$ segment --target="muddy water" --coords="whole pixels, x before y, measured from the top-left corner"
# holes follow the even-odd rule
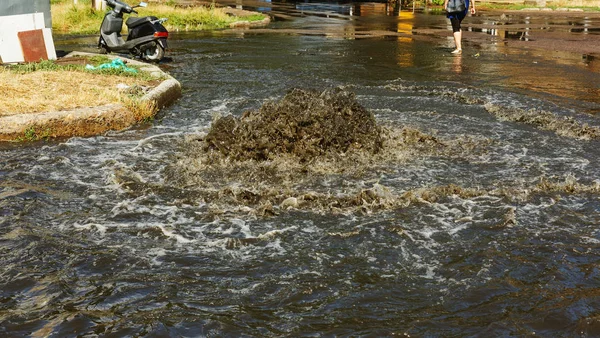
[[[575,56],[564,57],[560,63],[533,54],[526,65],[518,54],[494,53],[486,46],[468,45],[462,58],[449,57],[450,42],[442,38],[427,42],[407,37],[356,39],[324,34],[233,33],[173,33],[171,58],[161,66],[183,83],[184,96],[148,126],[86,139],[79,138],[26,145],[2,145],[0,170],[0,335],[17,336],[403,336],[600,336],[599,256],[600,190],[597,96],[585,94],[600,77]],[[204,156],[198,146],[216,117],[260,109],[266,100],[279,100],[292,88],[326,89],[337,88],[354,93],[357,102],[370,111],[388,134],[380,157],[341,155],[300,163],[288,158],[241,162]],[[273,23],[273,29],[302,28],[321,30],[354,25],[351,20],[319,16]],[[92,49],[95,38],[63,38],[57,43],[63,48]],[[415,20],[443,25],[443,18],[415,16]]]

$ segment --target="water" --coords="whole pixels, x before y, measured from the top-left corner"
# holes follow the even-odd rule
[[[340,30],[391,21],[389,17],[367,20],[310,16],[272,23],[273,29],[308,28],[321,33],[286,34],[254,32],[172,33],[170,61],[161,65],[184,85],[183,98],[161,112],[152,125],[95,137],[0,147],[0,334],[8,336],[229,336],[499,336],[590,337],[600,335],[599,255],[600,192],[597,118],[599,74],[577,56],[540,55],[536,52],[496,51],[503,46],[467,44],[462,58],[449,57],[450,40],[397,37],[361,39],[339,37]],[[391,158],[365,163],[314,166],[293,175],[270,166],[266,180],[249,182],[255,168],[232,165],[232,170],[207,179],[205,170],[186,155],[196,136],[207,132],[214,115],[235,114],[259,108],[266,99],[279,99],[292,87],[318,89],[341,87],[356,93],[357,101],[374,113],[378,123],[397,132],[406,127],[432,137],[442,144],[398,143],[389,149]],[[93,49],[95,37],[72,39],[65,36],[56,43],[61,48]],[[445,18],[417,13],[412,23],[426,22],[419,27],[446,27]],[[274,202],[270,214],[245,199],[246,194],[262,196]],[[288,197],[307,197],[309,193],[315,200],[290,209],[276,203]],[[179,182],[169,174],[171,168],[189,169]],[[547,116],[541,122],[530,116]],[[345,203],[360,195],[357,203]]]

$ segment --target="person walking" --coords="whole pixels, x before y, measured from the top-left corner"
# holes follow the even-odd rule
[[[445,0],[444,4],[444,8],[447,12],[447,17],[451,22],[456,49],[451,52],[453,54],[462,54],[462,37],[461,22],[466,16],[470,8],[471,15],[476,13],[475,6],[475,0],[461,0],[465,2],[465,10],[457,12],[452,12],[448,11],[448,5],[450,1],[461,1],[459,0]]]

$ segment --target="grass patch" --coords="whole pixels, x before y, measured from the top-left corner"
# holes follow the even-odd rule
[[[9,116],[14,114],[64,110],[115,103],[121,103],[128,107],[134,105],[129,102],[143,97],[144,91],[135,92],[118,90],[117,85],[124,84],[132,88],[152,87],[158,79],[144,72],[130,73],[112,69],[97,71],[87,71],[82,64],[62,64],[52,61],[42,61],[44,62],[0,67],[0,90],[3,94],[0,100],[0,116]],[[96,65],[104,63],[109,59],[103,56],[89,59],[90,63]]]
[[[50,136],[52,132],[50,128],[41,129],[43,130],[36,129],[36,126],[30,126],[30,127],[26,129],[23,135],[23,136],[17,138],[17,141],[22,142],[33,142],[41,140],[50,138]]]
[[[91,6],[91,0],[80,0],[76,6],[72,0],[55,0],[51,1],[52,27],[56,32],[76,34],[95,34],[99,32],[99,28],[104,16],[104,12],[94,10]]]
[[[123,104],[128,110],[132,112],[138,122],[143,123],[148,123],[153,121],[155,115],[158,111],[158,107],[154,101],[143,101],[138,98],[129,96],[123,99]]]
[[[164,4],[151,3],[147,8],[137,8],[141,16],[154,16],[169,19],[163,25],[170,31],[187,31],[206,30],[227,28],[233,22],[241,20],[250,21],[259,21],[265,19],[264,15],[256,13],[248,16],[238,17],[227,14],[224,9],[215,7],[214,5],[183,8],[175,6],[175,1]],[[72,0],[52,0],[51,4],[53,28],[55,32],[73,34],[97,34],[104,15],[104,11],[97,11],[91,8],[91,0],[80,0],[76,6]],[[126,31],[126,25],[122,26]]]
[[[95,74],[110,75],[126,77],[134,77],[144,81],[150,81],[158,79],[147,72],[140,71],[138,66],[127,65],[127,67],[132,68],[137,70],[137,72],[127,72],[120,69],[106,69],[88,70],[84,67],[88,64],[95,66],[107,63],[111,63],[112,59],[104,55],[97,55],[92,57],[86,57],[84,63],[79,64],[64,62],[59,62],[52,60],[41,60],[40,62],[9,65],[1,66],[3,71],[22,75],[30,73],[43,71],[52,72],[86,72]],[[61,59],[64,61],[68,61],[68,59]]]
[[[231,16],[221,9],[213,6],[209,7],[195,7],[187,8],[175,7],[167,5],[150,5],[144,11],[144,15],[169,18],[163,25],[170,31],[194,31],[201,30],[220,29],[228,27],[230,23],[240,20],[239,18]]]
[[[91,65],[96,66],[101,65],[99,64],[109,63],[113,60],[112,59],[105,55],[95,55],[93,56],[88,58],[88,61],[89,59]]]
[[[256,21],[260,21],[264,19],[265,17],[264,15],[259,13],[255,13],[247,16],[242,17],[242,19],[251,22]]]

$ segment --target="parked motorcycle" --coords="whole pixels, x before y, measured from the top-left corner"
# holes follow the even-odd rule
[[[143,7],[147,7],[146,3],[142,2],[138,5],[132,7],[120,1],[114,0],[107,0],[106,3],[112,10],[108,11],[104,17],[100,30],[99,47],[101,53],[120,52],[128,52],[147,61],[156,62],[160,61],[164,56],[167,46],[168,30],[161,24],[168,19],[159,19],[153,16],[139,17],[130,16],[126,21],[128,29],[128,34],[126,42],[122,37],[121,33],[123,22],[123,14],[139,13],[134,8]]]

